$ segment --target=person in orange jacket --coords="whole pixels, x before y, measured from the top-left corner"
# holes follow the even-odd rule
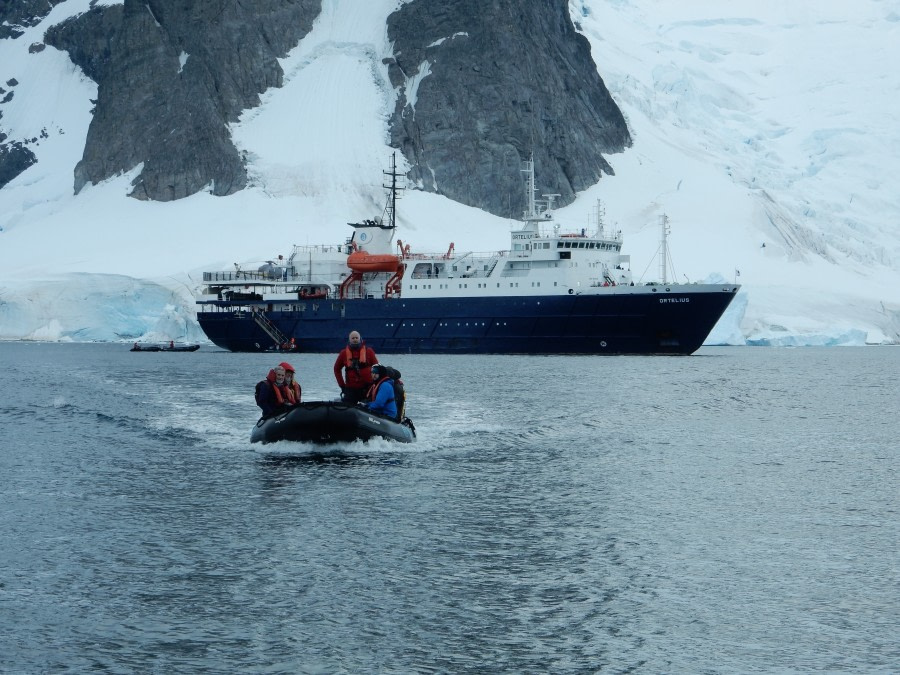
[[[288,393],[289,405],[295,405],[301,402],[301,394],[302,390],[300,385],[296,378],[295,369],[289,362],[282,362],[279,364],[285,371],[285,381],[284,386]]]
[[[298,384],[291,378],[292,386],[287,385],[287,374],[285,366],[291,364],[283,363],[270,370],[266,378],[257,384],[255,390],[255,397],[257,404],[261,409],[263,418],[284,413],[299,402],[300,389]]]
[[[373,381],[371,371],[372,366],[378,364],[377,356],[372,348],[366,346],[362,340],[359,332],[351,331],[348,337],[348,344],[338,353],[334,366],[334,372],[337,383],[341,390],[341,399],[345,402],[352,405],[366,400],[367,392]]]

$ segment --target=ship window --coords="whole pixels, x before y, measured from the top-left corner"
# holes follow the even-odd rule
[[[563,242],[559,241],[557,241],[557,248],[562,248],[563,246]]]
[[[430,277],[432,268],[430,263],[419,263],[415,265],[412,274],[413,278],[421,278]]]

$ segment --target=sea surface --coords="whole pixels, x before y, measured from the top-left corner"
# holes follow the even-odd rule
[[[0,355],[0,673],[594,673],[900,672],[900,388],[900,348],[705,348],[692,357],[390,356],[381,360],[402,370],[419,439],[414,446],[377,442],[323,448],[293,443],[250,445],[249,432],[257,418],[252,388],[280,358],[264,354],[233,354],[205,346],[195,353],[130,353],[129,345],[2,343]],[[291,355],[307,400],[336,396],[330,355]]]

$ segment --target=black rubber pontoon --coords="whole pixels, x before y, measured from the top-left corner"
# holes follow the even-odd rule
[[[415,430],[411,421],[406,418],[401,422],[370,412],[361,407],[348,405],[339,401],[311,401],[302,403],[283,414],[260,419],[251,432],[251,442],[270,443],[284,440],[327,444],[363,440],[378,437],[405,443],[415,442],[416,438]]]

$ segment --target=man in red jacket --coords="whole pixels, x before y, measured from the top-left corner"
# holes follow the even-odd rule
[[[341,391],[341,397],[344,402],[352,405],[365,400],[368,389],[372,383],[371,367],[379,362],[375,352],[362,341],[359,332],[353,331],[349,334],[347,346],[340,351],[334,365],[334,374]]]

